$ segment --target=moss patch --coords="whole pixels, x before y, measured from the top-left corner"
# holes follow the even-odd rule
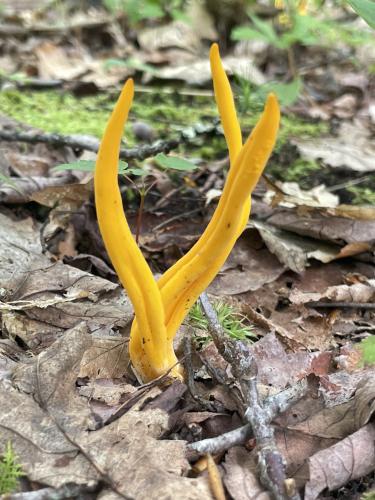
[[[0,108],[3,113],[21,122],[48,132],[55,132],[63,134],[88,134],[101,137],[106,122],[118,95],[99,94],[95,96],[76,98],[71,93],[55,91],[35,92],[8,90],[0,93]],[[216,106],[213,98],[201,96],[183,96],[176,93],[168,94],[160,92],[156,89],[154,93],[148,93],[138,92],[131,111],[130,122],[140,120],[150,124],[155,130],[158,136],[165,137],[180,130],[203,121],[211,121],[218,117]],[[290,136],[307,137],[317,136],[325,133],[327,129],[325,124],[308,123],[294,117],[283,115],[278,142],[278,146],[282,145]],[[240,120],[245,135],[256,122],[260,113],[259,106],[257,105],[245,113],[241,113]],[[215,157],[218,152],[226,151],[225,142],[219,140],[212,144],[202,144],[202,156],[208,159]],[[126,133],[128,144],[135,142],[129,124]]]

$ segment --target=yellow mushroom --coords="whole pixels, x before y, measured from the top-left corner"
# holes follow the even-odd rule
[[[187,312],[216,275],[225,261],[248,220],[250,209],[250,195],[256,184],[272,151],[276,139],[280,115],[277,100],[272,94],[268,97],[264,113],[243,147],[241,133],[236,114],[230,85],[221,63],[218,47],[215,43],[211,48],[210,57],[216,99],[229,151],[231,165],[219,204],[209,224],[201,237],[191,250],[164,274],[156,285],[149,268],[132,237],[122,210],[121,198],[117,183],[117,163],[122,130],[131,103],[133,90],[132,83],[127,82],[113,113],[104,135],[98,158],[95,177],[95,191],[99,225],[109,255],[123,285],[126,289],[134,306],[135,316],[131,331],[129,349],[133,366],[144,381],[150,380],[160,375],[177,362],[173,349],[173,339]],[[111,173],[105,184],[100,184],[110,169]],[[172,375],[179,376],[182,372],[176,367]],[[123,221],[114,223],[114,217]],[[155,313],[155,308],[160,308],[159,312]]]
[[[238,203],[239,171],[242,167],[235,161],[242,147],[241,133],[236,114],[233,97],[229,82],[221,63],[218,47],[215,43],[211,49],[210,58],[214,84],[215,95],[230,155],[231,165],[224,189],[217,208],[210,222],[202,236],[190,251],[165,272],[158,282],[165,310],[168,341],[172,342],[175,334],[187,313],[199,296],[207,287],[219,271],[248,220],[250,212],[250,195],[262,172],[274,145],[279,123],[279,109],[276,99],[273,95],[269,96],[264,114],[248,141],[247,152],[242,161],[247,167],[248,176],[242,186],[249,184],[243,202],[238,210],[234,206]],[[140,350],[137,321],[135,319],[131,334],[130,350],[134,358]],[[229,207],[235,215],[230,222],[225,222],[224,209],[227,216]],[[232,186],[237,177],[237,190],[233,195]]]
[[[120,145],[124,127],[132,101],[134,92],[133,80],[129,79],[123,89],[105,130],[101,143],[96,164],[94,180],[96,208],[99,226],[108,254],[122,284],[126,290],[133,305],[136,317],[140,327],[142,349],[154,372],[161,374],[170,368],[168,361],[170,357],[168,350],[174,348],[166,342],[166,333],[164,309],[159,290],[151,271],[132,235],[124,214],[121,195],[118,184],[118,164]]]

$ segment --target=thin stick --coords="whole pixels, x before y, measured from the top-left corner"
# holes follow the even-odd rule
[[[313,301],[305,304],[305,306],[312,308],[352,308],[367,309],[371,310],[375,309],[375,303],[370,303],[366,302],[362,303],[358,302],[323,302]]]
[[[262,483],[273,495],[276,500],[282,500],[291,499],[296,500],[300,498],[293,488],[285,487],[291,483],[286,474],[286,461],[275,444],[274,430],[271,424],[277,410],[285,407],[285,402],[281,399],[277,404],[269,400],[262,401],[259,395],[257,385],[257,365],[252,351],[248,344],[239,341],[235,341],[227,336],[219,322],[217,315],[208,298],[207,294],[203,293],[199,298],[209,323],[209,331],[217,348],[226,361],[231,364],[232,373],[240,385],[246,410],[244,415],[252,430],[257,443],[258,464],[260,469],[260,478]],[[289,494],[292,489],[293,493]]]
[[[132,148],[120,150],[120,159],[128,160],[135,159],[140,161],[158,154],[159,153],[168,153],[182,144],[188,144],[193,143],[197,136],[214,135],[222,135],[218,124],[208,124],[206,125],[201,125],[182,131],[178,137],[166,140],[159,140],[149,145],[147,144]],[[34,131],[21,131],[23,132],[0,130],[0,140],[11,142],[21,142],[33,144],[44,143],[56,147],[66,146],[76,149],[98,152],[100,142],[96,137],[85,135],[63,135],[55,133],[38,133]]]

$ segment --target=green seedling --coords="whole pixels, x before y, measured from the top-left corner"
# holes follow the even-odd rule
[[[24,475],[21,466],[18,462],[18,458],[15,454],[12,447],[9,441],[1,458],[0,456],[0,495],[11,493],[17,489],[18,483],[19,478]]]
[[[245,324],[246,317],[241,314],[232,306],[224,302],[219,301],[213,304],[218,317],[218,319],[225,332],[232,338],[238,340],[255,340],[256,336],[249,326]],[[189,314],[189,321],[191,325],[204,331],[208,331],[208,321],[199,302],[196,302],[191,310]],[[209,336],[203,338],[208,341]]]

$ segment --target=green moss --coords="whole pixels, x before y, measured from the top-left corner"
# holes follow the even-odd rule
[[[352,203],[356,205],[375,205],[375,191],[374,191],[368,187],[354,186],[347,187],[347,191],[353,195]]]
[[[226,334],[232,338],[238,340],[245,340],[254,341],[256,336],[251,327],[245,323],[246,318],[241,314],[232,306],[226,303],[218,301],[213,304],[213,306],[217,314],[218,319]],[[199,302],[196,302],[190,311],[188,319],[191,325],[204,331],[208,332],[208,321]],[[207,335],[208,336],[203,336],[204,342],[209,340],[211,336]]]
[[[108,117],[115,103],[117,95],[99,94],[94,96],[78,98],[69,93],[55,91],[33,92],[9,90],[0,93],[0,106],[1,112],[21,122],[45,131],[66,134],[86,134],[101,137]],[[188,96],[177,93],[164,93],[156,88],[154,92],[137,92],[130,115],[130,120],[125,130],[126,144],[131,146],[135,143],[130,122],[143,121],[150,124],[158,137],[164,138],[177,134],[180,130],[201,122],[211,122],[219,117],[214,99],[209,96]],[[326,124],[309,123],[291,116],[283,115],[276,151],[291,137],[308,137],[319,136],[327,131]],[[180,152],[187,157],[194,155],[209,160],[220,158],[228,153],[224,137],[198,138],[196,146],[182,146]],[[239,116],[245,138],[258,119],[263,106],[263,102],[250,100],[248,104],[250,108]]]
[[[314,173],[322,169],[318,162],[311,160],[305,160],[301,158],[297,158],[291,165],[287,167],[283,165],[276,163],[271,164],[267,172],[277,179],[286,182],[296,182],[303,188],[307,188],[311,187],[311,183],[309,181],[314,175]]]
[[[0,93],[0,106],[1,112],[19,121],[48,132],[56,132],[66,134],[90,134],[98,137],[103,133],[105,122],[108,117],[108,112],[113,104],[105,96],[106,103],[102,96],[77,99],[72,95],[68,93],[60,93],[55,91],[41,92],[19,92],[15,90],[10,90]]]
[[[323,122],[319,122],[313,123],[302,120],[291,115],[282,115],[280,131],[278,139],[278,145],[279,147],[284,144],[290,139],[294,137],[306,138],[313,137],[319,137],[328,133],[329,129],[327,123]]]

